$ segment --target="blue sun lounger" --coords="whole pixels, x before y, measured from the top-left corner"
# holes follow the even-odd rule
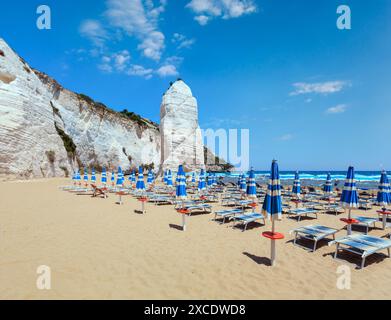
[[[174,198],[169,196],[163,196],[157,195],[159,196],[154,196],[148,197],[148,202],[152,202],[156,205],[174,204]]]
[[[316,215],[321,211],[319,210],[308,208],[299,208],[297,209],[292,209],[287,211],[288,217],[292,217],[293,216],[298,218],[298,221],[300,221],[303,215],[308,216],[308,214],[313,214],[317,217],[315,218],[319,217]]]
[[[189,216],[195,211],[202,211],[206,213],[211,213],[212,208],[211,205],[203,203],[198,203],[200,204],[195,203],[192,205],[186,205],[181,208],[189,211]]]
[[[215,211],[214,221],[218,217],[223,219],[221,223],[222,224],[224,224],[226,219],[226,218],[231,217],[237,214],[242,214],[243,212],[243,210],[239,209],[234,209],[230,210],[227,210]]]
[[[343,208],[338,204],[329,204],[331,205],[326,205],[325,207],[325,211],[328,212],[332,212],[337,216],[339,214],[344,212],[345,211],[344,208]]]
[[[329,243],[329,246],[336,244],[336,251],[333,258],[337,258],[339,250],[343,250],[359,255],[362,259],[361,268],[364,268],[366,258],[371,255],[380,251],[387,249],[388,257],[390,257],[391,240],[381,238],[372,236],[357,234],[353,234],[344,237],[333,241]]]
[[[360,216],[357,216],[352,218],[355,219],[359,222],[358,223],[354,225],[363,226],[367,227],[366,228],[366,234],[368,234],[370,226],[371,227],[375,227],[375,223],[379,221],[377,218],[373,218]]]
[[[295,235],[294,241],[293,244],[297,246],[297,240],[300,239],[305,239],[314,241],[314,245],[311,251],[314,252],[316,249],[317,243],[321,240],[326,238],[327,237],[332,236],[335,241],[335,235],[339,230],[320,225],[308,225],[310,226],[306,226],[295,229],[290,231],[290,234],[294,233]],[[308,248],[301,246],[300,246],[306,249]]]
[[[265,223],[265,218],[263,214],[259,213],[251,213],[249,214],[235,215],[231,218],[235,221],[233,227],[238,226],[235,223],[236,222],[243,225],[244,227],[242,231],[244,231],[246,230],[249,223],[254,222],[258,220],[261,220],[264,225]]]

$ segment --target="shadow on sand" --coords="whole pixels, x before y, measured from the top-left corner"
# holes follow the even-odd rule
[[[174,224],[169,224],[169,226],[171,229],[175,229],[180,231],[184,231],[183,230],[182,226],[181,226]]]
[[[247,252],[243,252],[243,254],[251,259],[258,264],[269,266],[271,266],[271,263],[270,258],[265,257],[261,257],[251,254]]]

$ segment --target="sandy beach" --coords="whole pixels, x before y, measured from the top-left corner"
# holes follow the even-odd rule
[[[277,225],[277,230],[285,234],[286,238],[278,243],[278,261],[275,267],[269,267],[270,243],[260,235],[271,226],[254,225],[244,232],[211,220],[213,215],[203,214],[190,216],[187,232],[180,230],[181,218],[172,206],[156,206],[147,203],[147,213],[143,215],[133,212],[141,206],[132,196],[125,196],[123,205],[115,204],[117,197],[114,193],[106,199],[74,194],[60,190],[59,186],[69,184],[69,179],[56,179],[0,183],[1,204],[0,215],[0,299],[391,299],[391,279],[389,275],[391,260],[380,255],[370,256],[365,270],[356,269],[357,258],[336,260],[332,257],[335,247],[322,242],[314,254],[291,244],[292,236],[288,233],[293,228],[314,223],[339,228],[344,227],[338,219],[346,215],[320,214],[318,220],[304,219],[300,222],[284,217]],[[37,269],[41,264],[51,268],[51,290],[37,290]],[[351,290],[339,290],[336,285],[338,276],[337,268],[342,265],[351,266]],[[353,214],[375,216],[375,208],[369,211],[357,210]],[[370,235],[383,236],[388,232],[381,230],[378,222],[379,229],[371,231]],[[347,230],[342,230],[337,236],[344,236]],[[222,207],[214,204],[215,210]]]

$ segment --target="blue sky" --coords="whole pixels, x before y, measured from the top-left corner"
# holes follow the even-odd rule
[[[282,170],[294,169],[307,170],[346,169],[351,163],[359,170],[391,169],[391,93],[389,89],[391,81],[391,2],[387,0],[368,1],[300,0],[246,0],[170,0],[44,1],[52,9],[52,30],[40,30],[36,29],[36,9],[43,2],[14,0],[4,3],[0,12],[0,36],[34,67],[51,75],[67,88],[77,92],[86,94],[116,110],[127,109],[159,122],[160,99],[170,81],[180,77],[184,79],[198,99],[201,128],[250,128],[250,164],[258,169],[268,169],[272,158],[278,159]],[[337,7],[342,4],[350,5],[352,20],[352,30],[340,30],[336,27]]]

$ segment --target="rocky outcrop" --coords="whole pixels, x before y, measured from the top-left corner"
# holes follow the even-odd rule
[[[170,87],[164,95],[162,101],[160,114],[161,150],[161,166],[162,170],[170,169],[176,170],[179,164],[183,164],[186,171],[197,170],[205,168],[204,161],[204,153],[202,137],[198,122],[198,110],[197,101],[190,89],[181,79],[170,85]]]
[[[63,176],[80,166],[113,167],[120,165],[124,168],[153,163],[156,169],[160,163],[160,134],[157,126],[149,121],[130,113],[120,114],[99,103],[95,102],[86,96],[77,94],[65,89],[54,80],[41,72],[34,70],[9,47],[4,40],[0,38],[0,176],[22,178]]]
[[[197,170],[204,167],[204,149],[200,130],[198,124],[198,111],[197,102],[188,86],[181,79],[173,83],[164,95],[161,106],[161,121],[160,126],[131,112],[117,112],[83,94],[77,94],[66,89],[49,76],[32,68],[8,46],[4,40],[0,38],[0,178],[25,178],[63,176],[68,175],[78,168],[94,166],[98,170],[104,166],[110,169],[120,166],[126,170],[140,165],[162,169],[176,170],[179,164],[183,164],[186,170]]]
[[[216,156],[210,149],[205,146],[204,147],[204,161],[206,168],[207,171],[218,172],[228,172],[234,170],[234,166],[227,162],[223,159]]]

